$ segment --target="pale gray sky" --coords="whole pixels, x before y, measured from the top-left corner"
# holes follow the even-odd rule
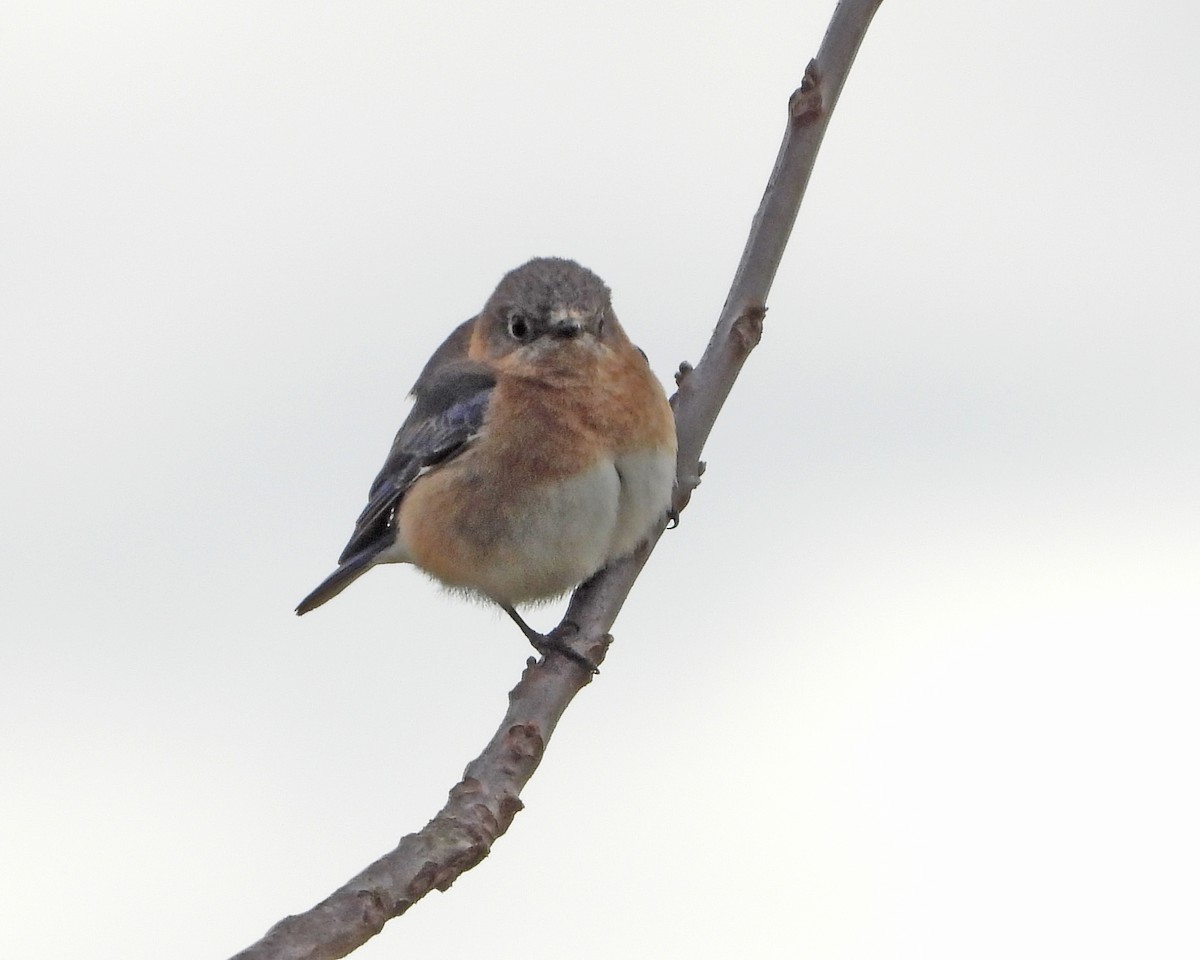
[[[834,1],[670,3],[9,3],[0,16],[0,391],[4,489],[0,562],[0,899],[11,956],[135,960],[225,957],[321,897],[428,819],[494,729],[529,649],[503,616],[449,598],[411,569],[377,569],[323,610],[297,621],[291,608],[332,566],[405,409],[403,395],[434,345],[479,307],[502,272],[536,254],[574,256],[611,283],[619,316],[664,378],[705,346],[778,145],[786,99],[818,45]],[[356,958],[487,953],[494,958],[917,958],[1195,956],[1200,793],[1200,425],[1198,19],[1193,4],[884,2],[835,115],[771,303],[766,331],[705,452],[710,469],[679,529],[667,534],[620,619],[604,674],[574,703],[525,795],[527,807],[485,863],[393,924]]]

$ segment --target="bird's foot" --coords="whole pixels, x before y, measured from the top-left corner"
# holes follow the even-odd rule
[[[579,633],[579,626],[572,621],[566,620],[548,634],[536,634],[528,638],[542,656],[546,657],[553,653],[558,653],[571,660],[593,676],[599,674],[599,668],[589,657],[573,648],[568,640]]]
[[[513,607],[505,605],[504,610],[515,622],[534,648],[544,659],[553,654],[560,654],[578,665],[590,674],[595,675],[599,673],[598,667],[590,658],[573,648],[568,640],[579,633],[579,626],[572,621],[565,620],[548,634],[542,634],[530,627]]]

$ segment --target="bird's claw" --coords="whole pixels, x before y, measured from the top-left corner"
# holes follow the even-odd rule
[[[592,675],[597,675],[599,671],[598,667],[590,658],[573,648],[567,638],[578,633],[580,628],[573,622],[566,620],[548,634],[537,634],[529,637],[531,643],[544,659],[556,653],[571,660]]]
[[[518,626],[537,652],[544,658],[556,653],[569,659],[594,676],[599,673],[598,667],[592,660],[569,645],[567,638],[579,632],[579,626],[571,620],[565,620],[548,634],[542,634],[530,627],[511,605],[504,605],[503,609]]]

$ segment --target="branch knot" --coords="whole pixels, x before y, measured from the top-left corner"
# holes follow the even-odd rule
[[[820,88],[820,77],[815,58],[808,63],[800,86],[789,98],[789,117],[795,126],[806,126],[816,121],[821,115],[823,108],[823,100]]]

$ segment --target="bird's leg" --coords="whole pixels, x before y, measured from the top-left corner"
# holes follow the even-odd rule
[[[548,634],[539,633],[527,624],[512,605],[501,604],[502,608],[518,626],[534,648],[545,658],[551,653],[559,653],[571,660],[592,674],[598,674],[598,668],[589,658],[570,647],[564,639],[564,634],[578,632],[578,626],[571,621],[566,621]]]

